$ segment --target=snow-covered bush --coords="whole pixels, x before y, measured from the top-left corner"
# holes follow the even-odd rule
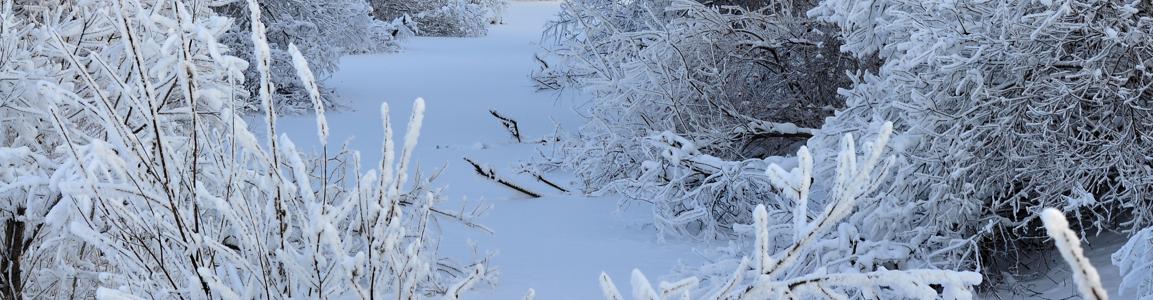
[[[260,2],[271,48],[273,82],[280,88],[275,91],[276,104],[282,113],[294,113],[307,112],[311,105],[305,90],[295,75],[287,49],[289,44],[295,44],[309,61],[309,65],[321,80],[336,71],[341,57],[348,54],[394,51],[399,48],[397,39],[409,33],[405,27],[398,23],[377,21],[372,15],[372,9],[365,0],[329,0],[323,1],[278,0]],[[239,51],[236,55],[252,63],[255,58],[251,55],[253,47],[249,23],[250,17],[244,0],[231,0],[215,6],[215,11],[234,20],[237,25],[220,37],[222,42]],[[246,85],[251,94],[256,94],[256,83],[249,81]],[[247,78],[258,78],[256,70],[248,69],[245,74]],[[249,103],[246,110],[260,110],[258,103]],[[325,102],[332,106],[336,103]]]
[[[1122,277],[1119,293],[1124,296],[1131,297],[1142,300],[1153,300],[1153,226],[1137,232],[1125,245],[1112,255],[1112,263],[1120,269]]]
[[[815,148],[832,145],[841,134],[855,131],[876,119],[893,120],[902,133],[897,144],[899,158],[895,183],[885,193],[903,199],[924,199],[917,211],[922,227],[951,235],[980,237],[985,245],[985,270],[1001,271],[1020,260],[1011,258],[1020,248],[1040,249],[1041,232],[1033,230],[1040,208],[1057,207],[1073,215],[1075,229],[1094,228],[1130,230],[1153,224],[1153,172],[1147,158],[1153,144],[1143,133],[1153,130],[1153,111],[1146,105],[1153,92],[1153,20],[1146,14],[1152,8],[1148,2],[1113,0],[1025,1],[980,1],[974,2],[891,0],[869,1],[825,0],[809,14],[839,26],[844,43],[841,49],[858,57],[880,57],[884,62],[877,71],[857,73],[852,88],[843,91],[847,107],[832,118],[810,143]]]
[[[30,284],[33,290],[41,288],[26,270],[48,253],[40,236],[44,226],[43,216],[53,205],[61,200],[61,195],[49,187],[50,169],[56,163],[46,156],[59,139],[52,135],[40,135],[35,133],[46,131],[47,120],[33,122],[17,108],[38,104],[34,99],[39,89],[38,85],[30,81],[16,79],[51,75],[50,71],[36,66],[47,63],[47,57],[33,57],[37,42],[29,38],[37,29],[25,18],[17,17],[11,2],[5,2],[0,15],[0,62],[0,94],[6,95],[0,101],[0,161],[0,299],[19,299]]]
[[[481,264],[458,266],[437,256],[436,218],[447,216],[468,222],[471,217],[437,209],[438,191],[425,177],[409,177],[424,104],[418,101],[400,152],[395,150],[386,106],[382,109],[385,138],[383,161],[362,163],[357,152],[344,152],[313,157],[298,153],[289,137],[276,134],[270,54],[262,22],[251,23],[259,101],[266,107],[265,141],[250,131],[238,105],[248,102],[236,92],[248,63],[231,55],[235,50],[217,41],[232,23],[208,8],[177,1],[96,0],[45,5],[3,3],[0,43],[0,119],[5,125],[0,131],[0,224],[2,230],[0,297],[131,299],[142,297],[210,299],[385,297],[409,298],[457,293],[490,276]],[[320,92],[302,54],[289,47],[312,107],[323,117]],[[327,129],[321,116],[318,137],[327,146]],[[251,17],[260,20],[256,0],[248,1]]]
[[[426,36],[444,36],[467,37],[481,36],[486,34],[489,25],[502,23],[504,10],[507,4],[504,0],[369,0],[374,10],[374,14],[378,19],[388,21],[397,20],[416,32],[416,34]]]
[[[764,7],[775,2],[769,0],[698,0],[703,4],[707,5],[726,6],[738,6],[750,9],[756,9]]]
[[[764,168],[755,158],[786,154],[796,149],[840,103],[835,90],[850,83],[842,70],[856,67],[856,61],[837,51],[835,36],[824,33],[830,29],[805,18],[804,11],[810,4],[804,1],[787,1],[778,6],[753,11],[738,7],[711,7],[689,0],[647,1],[578,0],[563,2],[561,16],[546,29],[547,52],[539,58],[543,68],[533,75],[542,88],[576,88],[594,94],[595,100],[586,107],[587,123],[559,145],[551,156],[551,164],[574,169],[590,192],[617,192],[642,201],[659,202],[657,216],[685,227],[677,230],[699,236],[726,235],[729,224],[748,221],[750,209],[768,193],[766,182],[743,173],[749,169]],[[693,159],[742,161],[754,157],[752,162],[718,165]],[[697,157],[670,157],[665,151],[684,148],[681,154]]]
[[[627,198],[652,203],[656,225],[665,235],[714,238],[730,235],[733,231],[732,225],[751,220],[752,208],[759,204],[781,203],[777,194],[763,173],[768,163],[761,159],[751,159],[740,161],[729,161],[702,153],[692,141],[668,132],[647,139],[646,150],[652,151],[654,159],[641,163],[639,175],[635,178],[616,180],[603,187],[603,191],[614,191]],[[609,170],[590,170],[600,172]]]
[[[978,273],[924,268],[906,265],[875,266],[870,261],[901,251],[908,255],[920,248],[894,239],[863,239],[856,234],[871,227],[890,227],[882,220],[861,222],[849,216],[870,212],[867,208],[878,205],[871,194],[885,183],[884,173],[893,160],[882,157],[892,127],[883,126],[875,141],[864,144],[865,151],[860,157],[850,134],[844,138],[838,155],[836,176],[824,198],[825,207],[815,214],[808,204],[812,185],[824,183],[813,179],[813,162],[806,147],[799,150],[797,167],[788,172],[776,164],[771,164],[766,173],[769,180],[793,201],[793,217],[783,225],[764,205],[755,206],[752,229],[755,236],[751,255],[743,257],[728,277],[703,279],[694,277],[671,283],[661,282],[656,290],[639,270],[634,271],[632,281],[634,297],[640,299],[692,298],[695,294],[707,299],[973,299],[972,287],[981,283],[982,277]],[[623,299],[612,280],[602,273],[601,283],[607,299]],[[888,247],[876,247],[883,243],[889,243]]]
[[[492,20],[490,12],[480,5],[467,0],[445,0],[438,6],[428,10],[422,11],[414,15],[413,19],[416,23],[418,34],[429,36],[481,36],[487,33],[487,27]]]

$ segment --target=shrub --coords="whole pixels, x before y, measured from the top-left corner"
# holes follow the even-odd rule
[[[1146,157],[1153,145],[1140,133],[1151,130],[1147,105],[1153,79],[1148,70],[1153,51],[1149,39],[1152,24],[1142,11],[1150,9],[1145,2],[1095,0],[949,3],[895,0],[876,2],[827,0],[809,13],[839,26],[844,43],[841,49],[858,57],[877,56],[885,61],[877,71],[857,73],[852,87],[842,92],[848,106],[829,121],[810,144],[815,148],[831,146],[842,133],[855,131],[877,119],[892,120],[903,133],[896,138],[899,156],[895,184],[885,193],[903,199],[925,199],[916,212],[925,228],[948,235],[981,237],[985,269],[993,273],[1014,268],[1019,260],[1003,258],[1043,248],[1041,231],[1034,230],[1041,208],[1056,207],[1075,216],[1075,230],[1133,230],[1153,222],[1153,203],[1149,196],[1153,174]]]
[[[795,150],[834,109],[841,106],[835,90],[849,83],[842,70],[857,67],[857,61],[839,53],[831,29],[804,17],[807,2],[797,1],[757,10],[734,7],[710,7],[691,1],[629,1],[582,0],[565,2],[558,20],[550,24],[545,36],[548,52],[539,58],[543,69],[533,74],[541,88],[578,89],[591,93],[595,98],[584,113],[588,121],[572,136],[562,140],[545,164],[573,169],[580,176],[588,193],[619,192],[629,198],[656,203],[658,222],[669,224],[665,230],[700,237],[728,236],[730,224],[749,221],[751,208],[767,196],[767,183],[741,173],[764,166],[755,160],[774,155],[783,155]],[[735,161],[754,159],[747,163],[721,165],[709,163],[717,159]],[[666,155],[670,148],[685,150],[673,156]]]
[[[0,130],[0,238],[2,242],[0,293],[5,298],[33,297],[123,299],[134,297],[250,299],[254,298],[405,297],[445,294],[454,295],[492,276],[478,263],[459,266],[438,256],[434,220],[446,216],[467,222],[472,216],[436,209],[437,190],[424,178],[408,176],[424,103],[418,102],[398,160],[385,108],[385,160],[371,163],[371,170],[363,173],[358,153],[347,152],[311,157],[297,152],[290,138],[276,134],[270,54],[262,23],[251,22],[259,102],[266,107],[265,140],[260,140],[240,114],[240,104],[250,101],[235,91],[247,64],[217,40],[231,23],[202,6],[190,6],[181,1],[96,0],[47,6],[5,4],[0,44],[0,117],[6,126]],[[314,109],[323,116],[320,94],[303,55],[289,46]],[[254,20],[260,20],[255,0],[248,2]],[[322,118],[318,137],[328,144]]]

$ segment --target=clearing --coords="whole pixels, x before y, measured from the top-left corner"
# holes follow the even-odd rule
[[[493,207],[480,222],[494,231],[492,235],[446,222],[442,250],[450,256],[468,259],[473,251],[464,241],[472,239],[481,252],[496,251],[492,264],[501,274],[496,288],[480,287],[468,298],[489,299],[521,299],[530,287],[536,290],[537,299],[598,299],[602,297],[597,277],[604,270],[626,289],[631,270],[638,267],[652,277],[667,273],[681,262],[692,266],[704,259],[692,249],[706,245],[674,241],[658,242],[648,207],[619,208],[617,199],[583,197],[578,194],[567,194],[535,182],[533,178],[517,173],[517,166],[532,159],[540,145],[526,142],[552,135],[557,126],[573,130],[581,121],[571,108],[586,99],[578,94],[562,97],[550,92],[537,92],[528,75],[536,66],[533,58],[544,23],[559,10],[559,2],[511,2],[503,24],[491,28],[488,36],[477,38],[415,38],[405,41],[403,53],[353,56],[343,58],[341,70],[325,82],[349,108],[327,114],[333,144],[349,140],[349,147],[361,151],[365,161],[377,161],[382,135],[379,109],[381,102],[389,102],[398,139],[403,133],[414,98],[426,98],[427,112],[415,158],[424,173],[447,165],[443,174],[435,181],[453,202],[468,198],[470,203],[485,202]],[[279,130],[290,133],[303,149],[315,148],[315,123],[312,116],[281,117]],[[534,200],[476,174],[472,166],[462,160],[466,156],[495,169],[499,174],[545,195]],[[518,143],[490,113],[491,108],[517,121],[526,143]],[[558,176],[552,179],[568,188],[569,178]]]

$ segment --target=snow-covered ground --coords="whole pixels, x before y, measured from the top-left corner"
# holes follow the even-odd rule
[[[996,297],[989,297],[996,299],[1011,299],[1015,300],[1036,299],[1079,299],[1077,287],[1073,280],[1068,266],[1055,250],[1050,257],[1038,259],[1029,263],[1034,268],[1025,272],[1044,272],[1044,274],[1026,282],[999,283],[1006,289],[997,293]],[[1085,250],[1085,254],[1097,269],[1104,287],[1112,299],[1129,299],[1134,296],[1122,297],[1118,293],[1121,281],[1119,269],[1110,262],[1111,255],[1119,249],[1126,241],[1126,236],[1110,233],[1104,233],[1100,236],[1093,238],[1087,243],[1082,244]]]
[[[480,287],[469,298],[484,299],[519,299],[532,287],[539,299],[596,299],[602,297],[596,277],[603,271],[625,283],[632,268],[639,268],[652,276],[666,273],[680,263],[695,264],[702,260],[689,243],[658,242],[654,229],[645,225],[652,221],[647,206],[620,210],[616,199],[595,199],[563,194],[516,173],[516,166],[531,159],[539,146],[535,144],[517,144],[488,110],[493,109],[517,120],[526,141],[552,134],[557,125],[573,129],[580,121],[571,108],[583,98],[537,92],[527,74],[536,67],[533,59],[543,24],[559,9],[559,2],[514,2],[507,12],[506,25],[495,26],[484,38],[417,38],[406,41],[404,53],[344,57],[340,71],[326,82],[351,109],[327,114],[334,142],[351,139],[350,147],[362,152],[366,162],[377,160],[382,136],[379,114],[381,101],[392,105],[394,128],[404,128],[412,101],[420,96],[427,100],[427,113],[416,157],[423,171],[448,166],[437,182],[450,198],[485,202],[494,206],[482,222],[496,233],[492,235],[446,223],[445,253],[466,259],[472,252],[464,241],[473,239],[480,250],[498,252],[491,264],[501,272],[496,288]],[[473,168],[462,159],[466,156],[497,169],[498,173],[547,196],[533,200],[475,174]],[[313,140],[315,124],[311,116],[282,117],[279,128],[301,143]],[[564,182],[560,176],[552,179]]]
[[[444,253],[467,260],[473,251],[465,240],[474,240],[480,252],[496,251],[492,265],[501,273],[496,287],[481,287],[469,296],[478,299],[519,299],[532,287],[538,299],[597,299],[602,296],[596,278],[603,270],[623,285],[634,267],[656,278],[680,264],[697,265],[705,260],[696,250],[712,246],[696,243],[657,240],[647,206],[621,209],[615,199],[591,198],[562,193],[515,172],[516,166],[533,158],[539,146],[531,143],[517,144],[499,122],[489,114],[490,108],[517,120],[526,142],[551,134],[557,126],[574,129],[581,121],[571,108],[586,100],[578,95],[561,96],[537,92],[527,74],[536,67],[533,58],[543,24],[560,8],[558,2],[514,2],[507,11],[506,24],[495,27],[483,38],[417,38],[406,41],[404,53],[344,57],[340,71],[327,81],[327,86],[334,89],[349,109],[328,114],[333,141],[348,141],[351,148],[361,151],[366,161],[376,161],[382,138],[378,106],[385,101],[393,107],[394,128],[403,128],[414,99],[421,97],[427,100],[427,114],[416,158],[424,171],[447,166],[437,181],[453,201],[492,204],[492,210],[481,222],[496,232],[491,235],[454,224],[445,224]],[[1065,299],[1077,293],[1063,265],[1036,281],[1015,284],[1018,294],[998,293],[1001,299]],[[1117,269],[1109,264],[1109,256],[1124,239],[1105,237],[1087,250],[1113,294],[1117,291]],[[534,200],[477,175],[462,158],[467,157],[496,169],[499,174],[546,196]],[[279,127],[304,144],[315,131],[312,116],[283,117]],[[1049,263],[1061,263],[1057,253]],[[565,184],[564,176],[552,174],[559,181]]]

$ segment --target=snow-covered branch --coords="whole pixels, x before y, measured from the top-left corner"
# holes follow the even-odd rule
[[[208,7],[176,1],[100,0],[34,4],[5,2],[0,27],[0,95],[0,178],[0,299],[28,297],[130,299],[134,296],[194,299],[313,298],[411,298],[464,293],[473,285],[491,281],[493,274],[479,262],[461,268],[439,256],[438,220],[459,220],[476,227],[472,213],[447,211],[436,207],[441,197],[428,178],[409,176],[424,110],[414,110],[398,161],[390,127],[382,161],[361,163],[359,153],[346,150],[329,154],[319,88],[305,54],[290,46],[300,83],[306,87],[312,107],[318,114],[318,137],[326,147],[321,155],[301,153],[288,135],[277,135],[274,109],[268,109],[263,125],[249,126],[242,104],[260,98],[268,108],[275,107],[274,62],[262,22],[249,22],[262,89],[257,98],[248,98],[239,86],[247,64],[218,40],[232,24]],[[260,20],[260,2],[249,1],[253,20]],[[265,136],[250,131],[262,127]]]
[[[1108,294],[1102,286],[1100,277],[1096,269],[1085,255],[1080,243],[1080,237],[1071,229],[1065,215],[1055,208],[1046,208],[1041,214],[1041,219],[1048,234],[1053,240],[1066,263],[1070,266],[1074,280],[1080,293],[1084,299],[1095,300],[1108,300]]]
[[[1137,232],[1126,244],[1112,255],[1112,264],[1120,268],[1122,279],[1119,288],[1119,295],[1144,300],[1153,299],[1153,226]]]
[[[1153,112],[1145,104],[1153,91],[1153,24],[1148,18],[1152,3],[1141,1],[1080,0],[1050,1],[927,2],[912,0],[884,0],[874,1],[824,0],[808,15],[838,25],[846,53],[861,58],[876,57],[883,61],[878,69],[863,69],[853,75],[853,86],[843,91],[847,107],[830,119],[809,145],[833,145],[844,132],[854,132],[878,119],[893,121],[903,133],[895,138],[898,157],[895,184],[884,192],[888,197],[924,199],[918,231],[935,231],[941,236],[971,237],[986,245],[979,250],[981,269],[994,276],[1015,271],[1024,257],[1003,257],[1037,255],[1049,249],[1031,241],[1044,237],[1034,226],[1043,207],[1058,207],[1079,221],[1070,224],[1082,235],[1092,230],[1135,231],[1153,224],[1153,206],[1148,198],[1153,188],[1153,172],[1145,158],[1153,145],[1142,133],[1153,130],[1153,123],[1135,121],[1153,118]]]
[[[844,137],[838,157],[836,178],[832,182],[831,196],[824,210],[811,221],[804,217],[794,218],[795,233],[789,246],[775,252],[769,241],[773,238],[766,206],[758,205],[753,212],[755,240],[750,267],[748,258],[743,258],[732,277],[699,294],[710,295],[709,299],[874,299],[878,298],[923,299],[970,299],[974,297],[972,287],[982,282],[982,276],[974,272],[926,269],[880,269],[871,271],[848,268],[828,268],[819,265],[825,257],[826,248],[843,237],[843,233],[858,225],[846,220],[883,181],[883,175],[893,159],[882,156],[892,131],[891,124],[885,124],[860,157],[851,136]],[[773,183],[799,202],[807,202],[813,162],[806,149],[798,153],[800,166],[787,173],[775,163],[767,169]],[[633,281],[635,299],[657,299],[692,296],[685,290],[693,290],[699,280],[691,278],[675,283],[660,283],[664,293],[657,294],[651,284],[639,271],[634,271]],[[620,293],[607,275],[601,274],[601,284],[607,299],[620,299]],[[867,249],[855,250],[851,257],[865,257]]]

